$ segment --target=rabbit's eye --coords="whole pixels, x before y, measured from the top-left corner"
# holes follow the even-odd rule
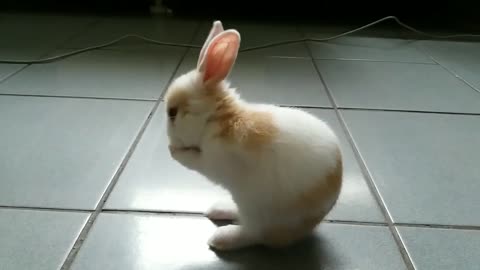
[[[177,114],[178,110],[177,108],[169,108],[168,111],[168,116],[171,121],[173,121],[175,118]]]

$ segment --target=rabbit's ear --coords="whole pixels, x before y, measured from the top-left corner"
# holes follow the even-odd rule
[[[240,44],[240,34],[235,30],[227,30],[216,36],[212,40],[205,53],[204,69],[203,80],[206,83],[217,83],[225,79],[230,72],[236,60]]]
[[[224,31],[223,25],[222,25],[221,21],[216,20],[213,24],[209,34],[200,52],[199,57],[197,63],[197,70],[201,71],[205,70],[204,69],[205,64],[204,63],[205,53],[212,39],[219,34]]]

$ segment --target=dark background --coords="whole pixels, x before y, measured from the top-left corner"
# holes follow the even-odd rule
[[[403,21],[416,27],[437,28],[466,32],[480,32],[480,1],[471,1],[461,0],[445,2],[437,1],[415,1],[411,0],[369,1],[293,0],[283,2],[270,0],[240,0],[234,1],[222,0],[163,0],[163,5],[171,10],[174,16],[198,17],[208,19],[225,19],[230,18],[250,20],[279,20],[284,21],[293,20],[297,22],[303,21],[351,23],[360,24],[367,23],[389,15],[395,15]],[[93,14],[143,14],[148,16],[154,0],[18,0],[0,0],[0,11],[5,12],[23,11],[38,12],[86,13]]]

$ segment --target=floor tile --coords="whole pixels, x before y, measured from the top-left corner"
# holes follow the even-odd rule
[[[365,29],[358,32],[349,34],[332,40],[319,42],[309,42],[308,44],[314,58],[319,59],[340,59],[359,60],[384,61],[422,63],[434,63],[430,58],[415,47],[412,41],[404,39],[402,33],[398,28],[390,27],[388,28],[375,26],[375,27]],[[358,26],[321,26],[308,25],[299,28],[304,33],[305,37],[315,39],[322,39],[336,36],[356,28]]]
[[[301,43],[296,43],[284,45],[280,45],[270,46],[266,48],[257,48],[244,46],[244,44],[241,45],[238,58],[245,58],[243,57],[256,58],[270,57],[281,58],[303,58],[310,59],[310,55],[307,48],[306,44],[299,42]]]
[[[167,148],[167,140],[164,119],[164,110],[163,106],[159,108],[145,134],[119,180],[106,205],[106,209],[132,209],[136,210],[194,212],[201,213],[216,201],[229,195],[226,191],[210,183],[207,179],[195,172],[186,169],[170,158]],[[343,134],[334,112],[330,110],[313,110],[309,110],[329,123],[337,131],[342,141],[342,145],[345,158],[345,182],[340,199],[335,209],[327,218],[334,220],[346,220],[380,222],[384,222],[383,217],[376,203],[367,186],[350,147]]]
[[[478,195],[480,191],[480,169],[478,165],[480,158],[480,117],[476,116],[412,113],[360,111],[343,111],[347,124],[373,178],[394,221],[398,223],[442,224],[463,225],[480,225],[480,199]]]
[[[280,58],[264,56],[260,57],[254,54],[240,54],[230,75],[229,79],[234,87],[241,96],[247,100],[257,102],[265,102],[283,105],[298,105],[318,107],[331,107],[331,104],[320,79],[311,60],[300,58]],[[178,70],[175,77],[197,67],[198,50],[190,50]]]
[[[207,241],[216,226],[207,219],[196,217],[175,217],[148,215],[144,216],[113,214],[101,214],[91,231],[72,266],[72,270],[104,269],[109,270],[135,269],[139,270],[148,269],[264,269],[347,269],[372,270],[379,269],[406,269],[396,246],[387,228],[383,227],[369,227],[345,225],[323,224],[311,238],[285,250],[274,251],[257,247],[229,253],[216,253],[207,247]],[[122,235],[122,241],[118,241],[118,235]]]
[[[85,213],[73,213],[44,211],[14,210],[0,209],[0,237],[2,243],[0,246],[0,264],[2,270],[15,270],[26,269],[45,270],[60,269],[75,241],[86,222],[89,214]]]
[[[24,65],[8,64],[0,64],[0,81],[7,78],[24,67]]]
[[[356,108],[388,109],[423,111],[480,113],[480,95],[470,87],[450,74],[441,67],[436,65],[378,62],[318,60],[317,64],[327,86],[331,91],[339,107]]]
[[[348,22],[344,23],[334,22],[336,23],[321,22],[323,23],[311,23],[307,22],[305,23],[300,23],[298,27],[299,31],[307,38],[326,38],[335,36],[349,32],[359,28],[365,26],[365,24],[360,24]],[[389,22],[385,21],[385,22],[353,32],[354,33],[349,33],[344,37],[365,37],[388,38],[400,38],[404,36],[403,29],[393,22]]]
[[[44,48],[55,49],[61,45],[74,35],[82,31],[97,19],[91,16],[69,16],[53,15],[49,16],[30,14],[17,14],[3,15],[0,16],[0,31],[2,34],[2,38],[0,41],[0,47],[17,48]]]
[[[185,51],[181,48],[167,48],[163,47],[150,50],[134,52],[124,52],[108,50],[100,50],[87,52],[52,63],[29,66],[24,70],[0,84],[0,93],[65,96],[86,97],[117,98],[143,99],[154,100],[160,96]],[[55,53],[64,53],[64,51],[59,51]]]
[[[116,17],[104,18],[96,24],[66,43],[65,48],[81,48],[89,46],[97,45],[106,43],[126,35],[133,34],[144,36],[144,37],[162,42],[187,44],[191,41],[200,23],[194,20],[154,17],[143,17],[127,16],[125,17]],[[124,40],[119,43],[108,47],[108,49],[115,49],[130,50],[141,49],[149,43],[138,39],[133,38]]]
[[[0,170],[1,174],[0,185],[0,205],[57,208],[69,208],[94,209],[148,115],[152,107],[152,102],[94,100],[59,98],[45,98],[0,96],[0,149]]]
[[[12,48],[0,47],[0,59],[3,60],[19,60],[23,61],[30,60],[36,60],[44,56],[48,53],[49,49],[41,48],[42,47],[30,48]],[[15,65],[13,64],[1,64],[4,65]]]
[[[452,269],[465,270],[476,270],[480,264],[480,231],[470,230],[436,229],[420,228],[400,227],[399,230],[402,241],[405,243],[407,250],[410,255],[417,270],[448,270]]]
[[[384,61],[399,62],[422,63],[434,63],[431,59],[413,46],[412,45],[412,41],[402,39],[386,38],[364,37],[346,37],[326,42],[308,42],[308,45],[312,52],[313,57],[317,59],[336,59],[359,60]]]
[[[241,45],[240,50],[275,43],[294,40],[298,40],[302,39],[302,34],[298,32],[295,26],[280,24],[270,24],[259,22],[248,22],[221,20],[225,29],[235,29],[241,34]],[[304,44],[300,42],[286,46],[282,45],[260,50],[263,54],[288,57],[309,57],[309,54]],[[194,44],[199,45],[203,45],[207,37],[212,26],[213,21],[212,21],[202,23],[200,28],[194,39]]]
[[[418,45],[425,49],[427,53],[431,55],[438,62],[462,78],[475,87],[480,91],[480,42],[466,42],[444,41],[423,41]]]
[[[0,47],[0,60],[25,61],[32,60],[36,60],[40,58],[45,55],[48,49],[42,48],[4,48]],[[26,64],[22,64],[0,63],[0,82],[22,69],[26,67]]]

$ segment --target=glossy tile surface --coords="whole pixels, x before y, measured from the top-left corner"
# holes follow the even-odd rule
[[[0,64],[0,81],[5,79],[14,74],[26,66],[22,64]]]
[[[326,270],[473,269],[478,266],[480,217],[480,171],[478,164],[480,157],[480,42],[421,39],[391,20],[328,42],[304,42],[302,38],[326,38],[363,26],[353,20],[332,22],[328,17],[314,21],[241,18],[210,18],[199,13],[195,18],[167,12],[149,15],[57,13],[2,11],[0,15],[0,146],[0,270],[59,270],[65,261],[65,270],[220,269],[322,269]],[[312,238],[289,249],[276,251],[259,248],[224,254],[211,251],[206,242],[216,227],[201,215],[212,203],[230,195],[195,172],[188,170],[172,159],[168,153],[163,104],[151,115],[155,102],[161,99],[170,79],[195,68],[199,51],[215,19],[221,19],[225,29],[237,29],[241,36],[241,50],[229,78],[232,85],[248,101],[302,107],[328,122],[339,136],[344,158],[344,184],[337,204]],[[3,60],[35,60],[107,43],[129,34],[140,35],[169,45],[154,44],[131,37],[111,45],[45,64],[7,63]],[[92,212],[91,228],[73,248],[75,240]],[[425,28],[411,24],[432,34],[460,34],[450,29]],[[399,231],[387,227],[386,213]],[[194,49],[170,45],[174,44],[194,44]],[[277,44],[249,51],[252,47]],[[401,241],[392,236],[399,232]]]
[[[0,264],[2,270],[15,270],[28,269],[45,270],[60,269],[60,268],[87,220],[89,215],[86,213],[73,213],[46,211],[0,209],[0,237],[1,241],[0,248]]]
[[[480,91],[480,62],[477,60],[480,59],[480,42],[470,42],[448,41],[425,41],[419,42],[418,46],[426,51],[426,53],[430,55],[443,66],[466,81],[478,90]]]
[[[299,22],[298,27],[299,31],[307,38],[327,38],[342,35],[344,35],[333,40],[338,40],[346,38],[366,37],[385,38],[397,38],[404,37],[405,33],[394,23],[387,23],[385,20],[383,24],[379,24],[353,32],[345,36],[344,33],[357,29],[364,26],[364,24],[351,22],[343,24],[324,22],[313,22],[310,23],[306,22]]]
[[[434,63],[431,59],[413,46],[412,46],[410,41],[402,39],[388,38],[362,37],[350,37],[326,42],[308,42],[308,46],[312,50],[312,54],[315,59],[334,59],[357,60],[380,61],[419,63]]]
[[[408,253],[411,254],[413,261],[417,270],[447,270],[451,269],[468,270],[476,270],[480,264],[480,230],[438,229],[401,227],[399,229],[402,240],[406,245]]]
[[[15,61],[36,60],[45,55],[48,49],[42,48],[16,48],[0,47],[0,59],[5,60]],[[0,63],[0,82],[6,79],[22,69],[26,67],[26,64],[21,63],[15,64],[17,63]]]
[[[29,66],[24,70],[0,84],[0,93],[85,97],[116,98],[139,99],[155,100],[160,96],[184,52],[183,48],[168,48],[162,47],[137,52],[104,50],[91,51],[56,62],[46,64]],[[65,52],[66,51],[58,51],[54,54]]]
[[[377,112],[343,111],[347,124],[373,178],[395,222],[402,223],[467,225],[480,225],[480,184],[480,170],[478,163],[480,156],[480,116],[385,112]]]
[[[263,56],[256,53],[239,54],[229,77],[232,85],[242,97],[249,101],[260,102],[265,102],[290,106],[294,105],[332,107],[324,88],[312,62],[311,59],[301,58],[286,58]],[[198,50],[190,50],[185,58],[175,76],[178,76],[196,67],[198,56]]]
[[[69,39],[93,24],[98,18],[91,16],[69,15],[45,14],[26,14],[16,13],[6,14],[0,14],[0,31],[2,34],[2,38],[0,41],[0,47],[15,48],[36,48],[53,49],[57,48],[63,44]]]
[[[207,179],[195,172],[187,169],[172,159],[168,153],[163,104],[152,120],[152,124],[148,129],[119,180],[106,205],[107,209],[121,209],[178,212],[196,212],[201,213],[216,201],[228,196],[228,192],[210,183]],[[345,180],[341,197],[335,209],[327,218],[335,220],[346,220],[380,222],[385,221],[376,203],[367,186],[351,149],[340,127],[335,114],[332,110],[317,110],[311,109],[310,111],[319,117],[330,123],[341,139],[345,162],[344,176]]]
[[[102,214],[97,221],[78,256],[72,265],[72,270],[105,269],[103,270],[144,269],[272,269],[363,269],[368,270],[383,269],[402,270],[406,268],[387,228],[383,227],[370,227],[333,224],[322,224],[312,237],[287,250],[275,251],[257,247],[229,253],[216,253],[208,248],[206,242],[215,229],[215,225],[208,220],[200,217],[174,217],[170,216],[140,215]],[[123,235],[123,241],[118,241],[118,235]]]
[[[162,42],[188,44],[192,39],[198,27],[199,23],[194,20],[181,20],[174,18],[162,18],[159,16],[146,17],[148,16],[114,16],[110,17],[105,17],[101,19],[92,27],[76,35],[63,46],[65,48],[80,48],[107,43],[113,40],[129,35],[136,35]],[[108,49],[131,50],[140,50],[145,48],[148,43],[139,39],[133,37],[125,39],[118,43],[108,47]]]
[[[383,27],[378,25],[374,27],[365,29],[349,35],[340,37],[326,41],[312,41],[307,43],[311,51],[313,57],[317,59],[338,59],[359,60],[378,61],[399,62],[422,63],[434,63],[429,57],[416,47],[412,41],[403,38],[404,36],[398,27]],[[331,38],[359,27],[354,25],[341,27],[316,25],[318,26],[307,25],[299,28],[306,38],[319,39]]]
[[[332,92],[337,103],[340,107],[357,108],[406,110],[473,113],[480,113],[480,95],[470,87],[437,65],[382,62],[319,60],[317,62],[320,71],[328,87]]]
[[[281,42],[301,39],[302,35],[294,25],[289,24],[246,21],[227,20],[221,20],[225,29],[235,29],[241,34],[241,49],[251,48]],[[277,56],[292,57],[309,57],[309,54],[302,42],[289,45],[283,45],[271,47],[267,50],[259,50],[269,54],[276,54]],[[199,45],[203,45],[208,35],[212,25],[212,21],[202,23],[198,32],[195,36],[194,44]]]
[[[94,209],[148,115],[152,106],[151,102],[142,102],[74,99],[0,96],[0,150],[0,173],[0,205],[57,208],[71,208]]]
[[[44,48],[20,48],[0,47],[0,56],[2,60],[27,60],[31,59],[34,60],[40,58],[41,56],[46,54],[49,50]],[[7,63],[3,63],[1,64],[6,66],[10,65],[14,65],[15,64]]]

